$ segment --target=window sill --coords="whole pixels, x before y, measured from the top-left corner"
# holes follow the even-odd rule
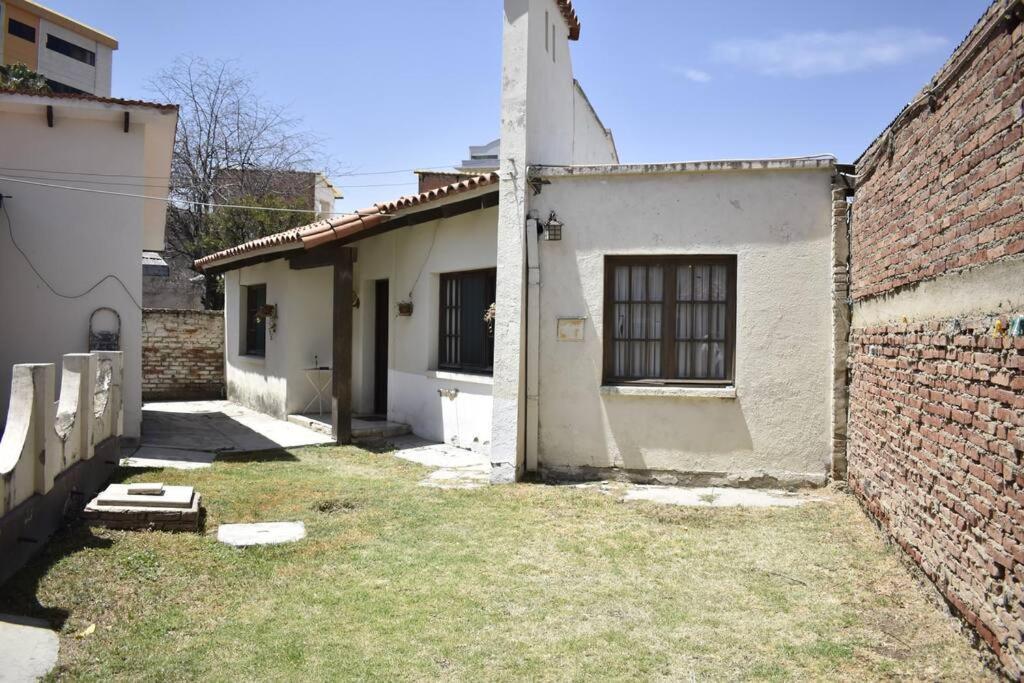
[[[266,359],[266,355],[243,354],[239,354],[238,357],[239,360],[255,365],[265,365]]]
[[[425,376],[432,379],[455,381],[472,384],[489,385],[493,385],[493,377],[489,375],[436,370],[438,371],[426,371]]]
[[[602,385],[600,391],[602,395],[611,396],[644,397],[717,399],[736,399],[736,386],[650,386],[628,385]]]

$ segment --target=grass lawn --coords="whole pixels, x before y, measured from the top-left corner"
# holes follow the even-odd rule
[[[113,531],[76,526],[56,537],[45,554],[0,590],[0,611],[45,616],[61,627],[61,660],[55,676],[76,679],[216,680],[433,679],[487,680],[684,679],[976,679],[988,677],[973,650],[882,543],[851,497],[823,493],[829,502],[788,509],[753,510],[668,507],[647,502],[621,503],[594,490],[528,484],[467,490],[436,490],[416,485],[427,469],[356,448],[307,448],[265,460],[219,461],[209,470],[144,472],[129,479],[196,485],[209,512],[206,535]],[[301,543],[239,550],[215,542],[216,527],[221,522],[305,520],[309,536]],[[97,628],[88,636],[76,636],[92,624]]]

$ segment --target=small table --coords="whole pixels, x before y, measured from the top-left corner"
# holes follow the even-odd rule
[[[316,396],[309,401],[302,412],[308,412],[313,402],[318,402],[318,415],[323,416],[322,403],[324,396],[324,392],[328,390],[331,384],[332,375],[330,366],[320,366],[314,367],[304,368],[304,372],[307,379],[316,391]],[[324,379],[324,373],[326,373],[326,379]]]

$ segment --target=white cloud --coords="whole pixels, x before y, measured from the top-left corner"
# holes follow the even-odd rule
[[[839,75],[902,63],[946,46],[947,40],[940,36],[916,29],[887,28],[868,31],[819,32],[791,33],[768,39],[738,39],[719,42],[712,47],[712,55],[718,61],[753,70],[764,75],[803,78],[825,75]]]
[[[696,83],[706,83],[712,80],[711,74],[699,69],[689,67],[669,66],[669,71],[674,74]]]

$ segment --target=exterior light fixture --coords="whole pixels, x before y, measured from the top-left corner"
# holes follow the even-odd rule
[[[559,221],[555,212],[551,210],[548,221],[545,224],[544,239],[547,241],[560,241],[562,238],[562,233],[563,223]]]

